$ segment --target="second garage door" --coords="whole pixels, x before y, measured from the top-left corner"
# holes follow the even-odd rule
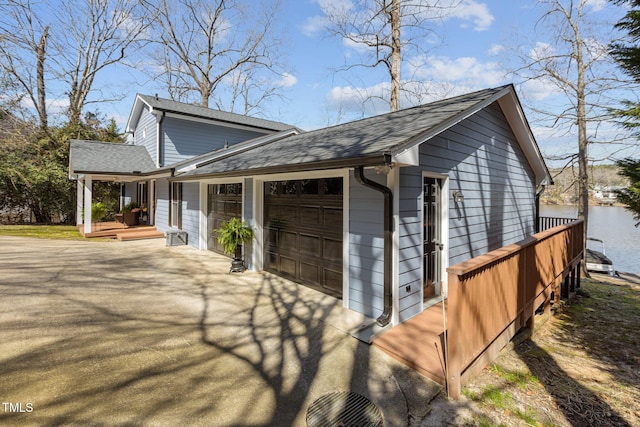
[[[264,225],[265,229],[265,269],[300,283],[337,297],[342,297],[342,238],[343,220],[342,201],[343,185],[342,178],[326,178],[322,179],[295,180],[266,182],[264,191],[265,197]]]

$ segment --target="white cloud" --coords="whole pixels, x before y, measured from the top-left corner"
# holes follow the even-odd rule
[[[485,31],[490,27],[495,19],[493,15],[490,12],[486,3],[479,3],[474,0],[468,0],[463,2],[452,10],[451,16],[460,19],[473,22],[475,31]]]
[[[286,73],[283,73],[280,80],[276,82],[276,85],[280,87],[286,88],[291,87],[297,84],[297,78],[294,76],[290,74],[285,72]]]
[[[411,65],[409,69],[410,73],[415,79],[442,82],[454,83],[477,89],[481,88],[498,86],[504,83],[505,79],[505,74],[498,62],[482,62],[473,57],[464,57],[453,59],[447,57],[425,56],[421,56],[409,61]]]
[[[537,42],[535,46],[531,50],[529,54],[530,58],[535,61],[536,60],[541,60],[541,59],[553,57],[556,50],[556,48],[550,44],[545,42]]]
[[[541,101],[558,95],[560,92],[556,85],[547,78],[538,78],[540,79],[528,80],[521,85],[523,97],[527,98],[534,101]]]
[[[406,16],[416,16],[426,20],[439,20],[446,21],[452,19],[458,19],[464,22],[463,26],[471,22],[475,31],[485,31],[492,25],[495,19],[486,3],[475,0],[464,0],[458,4],[458,0],[427,0],[414,5],[403,5],[402,13]],[[368,1],[357,5],[350,0],[314,0],[321,10],[323,14],[308,17],[302,26],[303,33],[308,36],[316,36],[324,31],[330,24],[332,20],[339,20],[348,21],[353,17],[358,20],[367,21],[373,17],[371,12],[365,12],[369,6]]]
[[[607,7],[609,0],[587,0],[586,2],[591,8],[594,12],[597,12]]]
[[[492,44],[488,51],[488,54],[491,56],[496,56],[503,52],[506,49],[504,45],[494,44]]]
[[[317,15],[308,18],[301,27],[303,34],[309,37],[314,37],[322,34],[329,25],[331,21],[325,16]]]

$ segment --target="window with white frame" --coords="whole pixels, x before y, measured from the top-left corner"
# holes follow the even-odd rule
[[[172,182],[170,188],[170,203],[169,222],[171,227],[182,228],[182,194],[183,184],[179,182]]]

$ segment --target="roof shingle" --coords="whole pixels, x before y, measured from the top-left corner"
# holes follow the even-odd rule
[[[203,166],[184,175],[188,176],[221,174],[240,170],[247,171],[258,169],[273,168],[330,161],[341,159],[356,159],[391,153],[411,141],[416,137],[440,126],[448,121],[482,103],[502,91],[506,87],[499,87],[479,91],[415,107],[296,135]]]
[[[294,126],[279,122],[233,113],[223,111],[186,103],[179,102],[147,95],[139,95],[137,96],[154,109],[162,111],[171,112],[189,116],[215,120],[234,124],[238,124],[267,130],[278,131],[287,130],[295,127]]]
[[[118,174],[148,173],[156,169],[155,165],[144,146],[140,146],[118,143],[111,143],[98,141],[82,140],[71,140],[70,145],[70,158],[69,160],[71,173],[100,173],[107,174],[109,173]]]

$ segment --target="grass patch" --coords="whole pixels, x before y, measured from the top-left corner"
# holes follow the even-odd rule
[[[504,379],[510,383],[524,389],[528,386],[533,385],[539,384],[538,378],[526,371],[514,371],[506,369],[500,365],[494,364],[491,369],[495,374]]]
[[[11,236],[37,238],[64,240],[84,240],[84,238],[78,230],[76,226],[48,225],[0,225],[0,236]]]

